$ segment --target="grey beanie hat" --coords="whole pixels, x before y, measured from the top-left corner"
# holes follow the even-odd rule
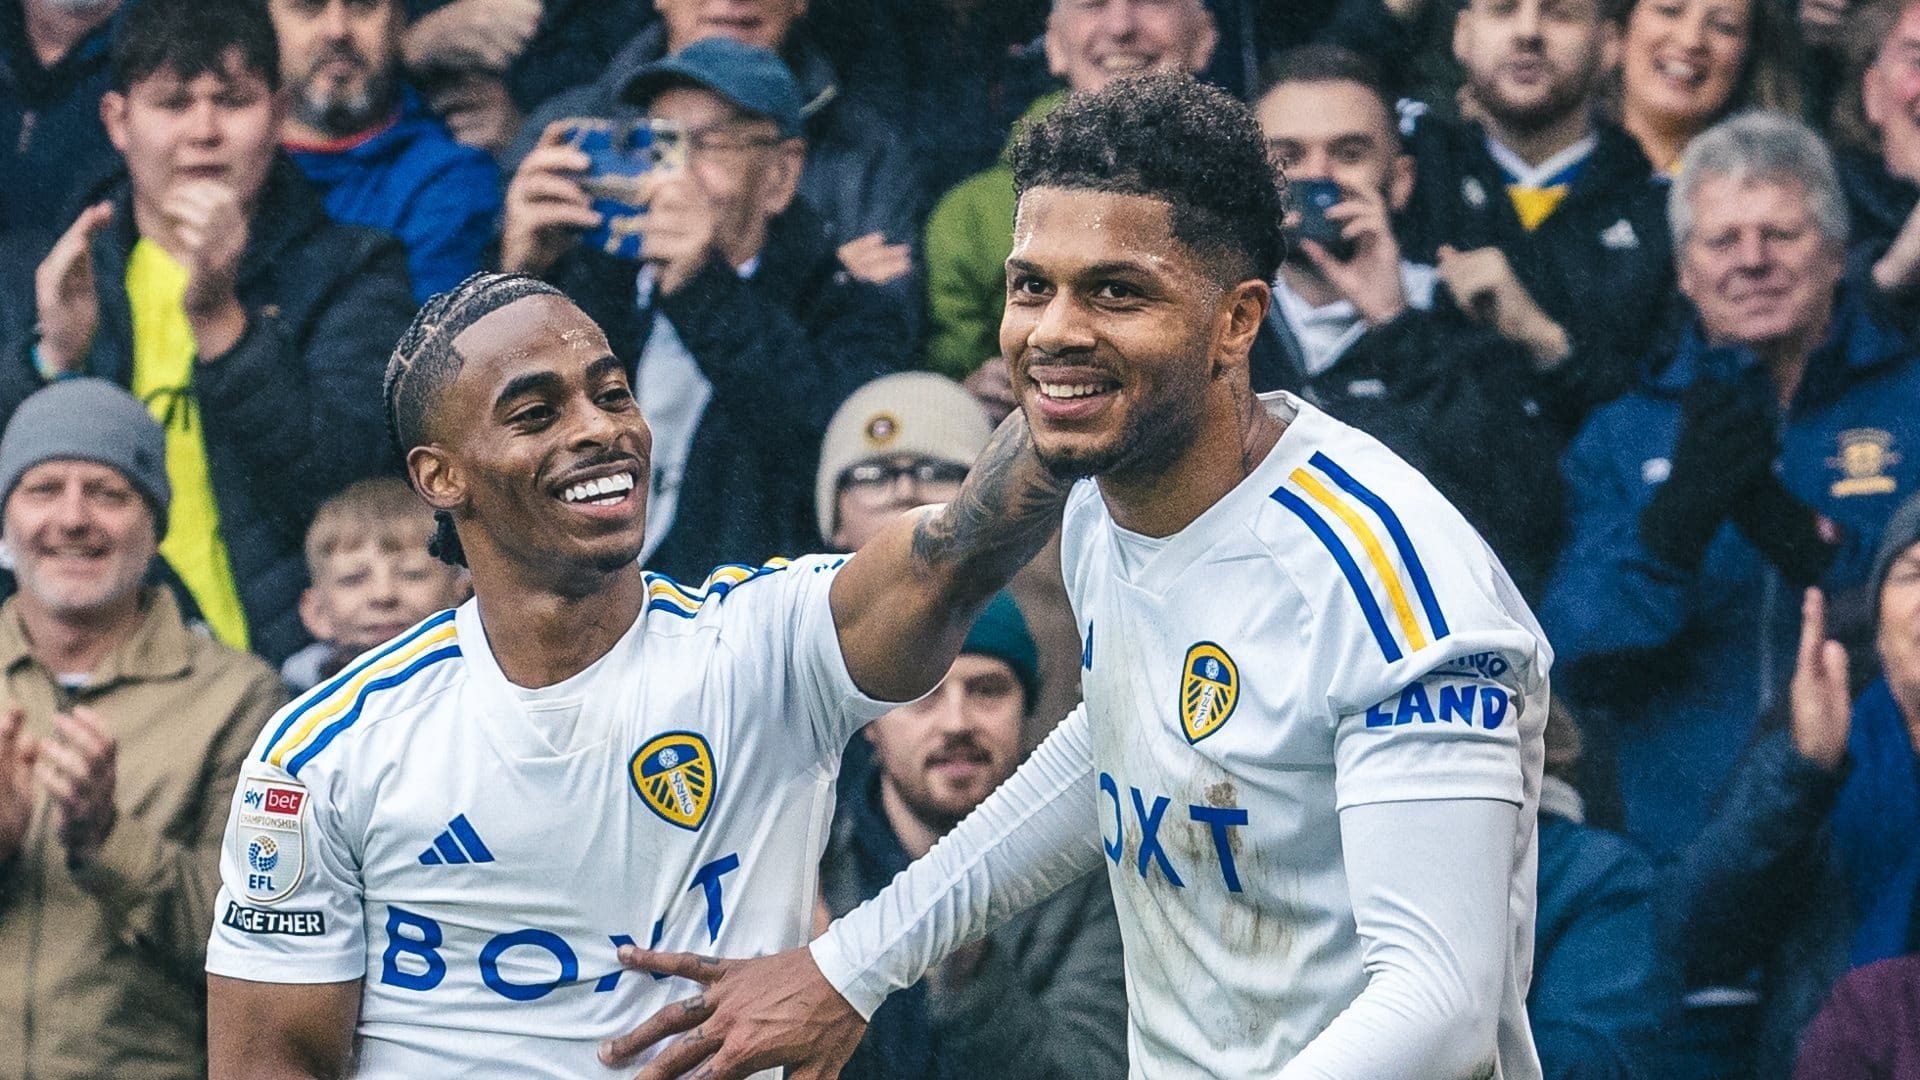
[[[1877,626],[1881,593],[1893,564],[1907,549],[1920,542],[1920,494],[1907,499],[1891,516],[1883,528],[1872,568],[1870,601]]]
[[[25,473],[37,465],[54,460],[85,460],[117,469],[146,497],[155,514],[156,534],[165,534],[171,491],[165,467],[165,433],[139,400],[117,385],[98,377],[61,379],[35,392],[17,408],[0,438],[0,506],[4,506]]]

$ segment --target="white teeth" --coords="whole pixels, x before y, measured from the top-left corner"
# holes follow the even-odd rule
[[[1690,81],[1697,79],[1702,75],[1700,69],[1693,65],[1675,61],[1663,61],[1656,64],[1656,69],[1659,73],[1668,77]]]
[[[634,487],[634,476],[630,473],[623,473],[578,483],[567,489],[562,495],[563,501],[570,503],[589,500],[606,506],[621,500],[610,496],[622,496]]]
[[[1106,387],[1094,384],[1059,384],[1040,382],[1038,385],[1043,395],[1055,399],[1074,399],[1102,392]]]

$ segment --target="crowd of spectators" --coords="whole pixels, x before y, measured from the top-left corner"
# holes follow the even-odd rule
[[[358,653],[466,594],[462,575],[426,554],[434,521],[401,480],[380,403],[385,360],[418,304],[480,269],[524,270],[557,284],[606,330],[653,432],[646,567],[696,582],[714,565],[857,546],[900,512],[949,497],[1016,399],[998,332],[1017,206],[1003,153],[1014,130],[1074,94],[1143,71],[1181,70],[1246,98],[1291,189],[1288,251],[1251,364],[1256,390],[1291,392],[1378,438],[1427,474],[1479,531],[1535,606],[1556,653],[1531,1019],[1549,1078],[1858,1078],[1920,1075],[1920,360],[1920,0],[0,0],[0,647],[0,1076],[204,1075],[199,968],[212,911],[219,823],[245,745],[284,698],[335,677]],[[822,918],[866,898],[987,795],[1077,699],[1081,645],[1051,547],[989,608],[940,690],[878,721],[850,750],[822,875]],[[849,1076],[1125,1075],[1123,987],[1112,902],[1091,878],[957,956],[879,1013]]]

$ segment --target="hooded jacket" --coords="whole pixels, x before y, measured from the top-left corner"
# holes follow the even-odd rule
[[[278,664],[308,640],[296,609],[306,581],[303,536],[320,502],[355,480],[397,468],[386,431],[382,387],[386,361],[414,310],[401,247],[387,234],[334,223],[292,163],[276,161],[260,194],[237,275],[237,294],[249,317],[245,334],[224,356],[194,363],[191,392],[200,410],[213,495],[254,651]],[[122,175],[105,192],[116,208],[110,224],[96,235],[91,252],[101,317],[86,369],[124,387],[130,385],[134,361],[132,316],[125,283],[129,256],[136,242],[131,183]],[[42,383],[31,361],[35,322],[31,264],[8,266],[16,282],[0,292],[0,424]]]
[[[1639,542],[1638,519],[1667,472],[1681,421],[1680,395],[1698,379],[1763,380],[1757,360],[1746,350],[1709,347],[1696,323],[1681,335],[1671,359],[1637,391],[1594,412],[1562,463],[1569,506],[1569,542],[1550,581],[1540,616],[1557,653],[1556,685],[1591,717],[1592,755],[1603,771],[1611,750],[1628,832],[1658,858],[1695,836],[1758,716],[1783,692],[1793,670],[1801,598],[1732,524],[1722,524],[1697,572],[1687,573],[1652,556]],[[1866,583],[1882,529],[1896,508],[1920,483],[1920,369],[1913,344],[1877,311],[1863,290],[1848,282],[1839,291],[1826,339],[1811,355],[1791,405],[1778,420],[1780,450],[1774,470],[1790,493],[1840,528],[1841,544],[1820,585],[1831,594]]]
[[[482,267],[502,201],[499,170],[485,153],[456,143],[443,125],[409,89],[389,122],[371,132],[323,144],[286,144],[291,158],[322,197],[327,214],[337,222],[382,230],[396,236],[404,247],[416,301],[451,288]]]

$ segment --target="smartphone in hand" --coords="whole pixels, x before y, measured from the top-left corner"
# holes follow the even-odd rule
[[[615,120],[600,118],[580,118],[565,120],[568,142],[586,154],[592,163],[580,182],[594,203],[592,208],[602,216],[603,225],[584,234],[583,242],[616,257],[637,261],[640,257],[646,210],[640,178],[654,171],[684,169],[687,150],[686,132],[680,124],[659,120]]]
[[[1334,259],[1344,262],[1353,256],[1353,244],[1341,235],[1342,225],[1327,218],[1325,212],[1341,201],[1344,195],[1338,183],[1330,180],[1309,179],[1291,182],[1288,189],[1299,209],[1299,222],[1290,232],[1293,237],[1312,240],[1322,246]]]

